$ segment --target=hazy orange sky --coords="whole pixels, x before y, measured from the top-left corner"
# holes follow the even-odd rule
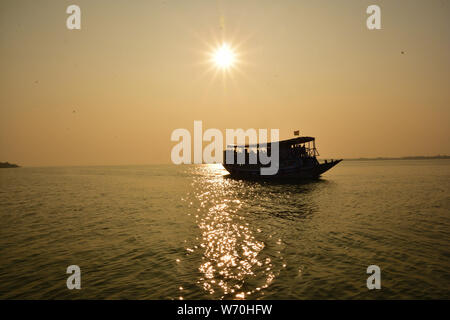
[[[0,5],[0,161],[10,161],[26,166],[143,164],[170,162],[170,150],[176,144],[169,139],[175,128],[193,129],[193,120],[202,120],[204,128],[279,128],[281,138],[289,138],[296,128],[304,135],[315,136],[321,156],[333,158],[450,154],[450,2],[445,0],[425,1],[400,0],[390,1],[251,0],[81,1],[41,1],[1,0]],[[215,76],[208,58],[210,48],[223,40],[236,47],[240,62],[225,78],[219,73]],[[366,7],[372,4],[381,6],[382,31],[366,29]],[[71,4],[80,5],[82,14],[81,30],[68,30],[66,8]]]

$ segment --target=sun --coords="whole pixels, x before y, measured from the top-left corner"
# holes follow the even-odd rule
[[[215,49],[212,55],[212,61],[218,69],[219,68],[225,70],[230,68],[233,67],[236,61],[236,54],[229,44],[225,43],[224,43]]]

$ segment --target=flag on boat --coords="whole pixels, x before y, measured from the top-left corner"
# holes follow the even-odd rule
[[[297,136],[301,135],[300,134],[299,130],[295,130],[297,131],[294,131],[294,135]]]

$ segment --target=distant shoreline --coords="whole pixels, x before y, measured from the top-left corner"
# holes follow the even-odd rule
[[[357,158],[343,158],[344,161],[368,161],[391,160],[435,160],[450,159],[450,155],[439,155],[435,156],[416,156],[394,157],[381,157],[363,158],[365,157]],[[113,167],[134,166],[164,165],[171,164],[169,163],[156,163],[152,164],[124,164],[90,165],[37,165],[39,166],[34,165],[28,166],[31,167],[37,168],[54,167],[62,167],[60,168],[69,167],[98,167],[109,166]],[[13,164],[6,162],[0,162],[0,168],[20,168],[21,166]],[[332,159],[332,157],[326,157],[322,158],[317,159],[322,161]],[[334,159],[338,158],[333,158]]]
[[[444,159],[450,159],[450,156],[444,155],[438,155],[436,156],[415,156],[395,157],[384,157],[364,158],[353,158],[343,159],[346,161],[357,161],[368,160],[372,161],[377,160],[423,160]]]
[[[8,162],[0,162],[0,168],[17,168],[20,167],[16,164],[12,164]]]

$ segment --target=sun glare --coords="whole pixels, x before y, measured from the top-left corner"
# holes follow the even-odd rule
[[[223,69],[227,69],[233,66],[236,60],[236,54],[234,51],[228,44],[224,43],[213,52],[212,59],[217,68]]]

